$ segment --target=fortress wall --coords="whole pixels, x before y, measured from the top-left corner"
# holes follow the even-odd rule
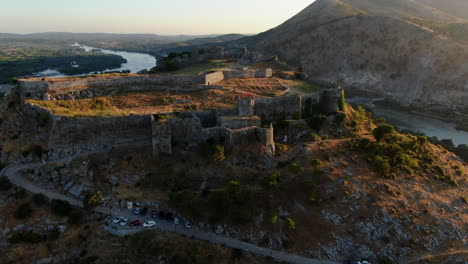
[[[51,135],[49,139],[49,149],[60,148],[72,148],[76,146],[87,146],[93,149],[103,149],[109,146],[123,144],[139,142],[151,144],[152,140],[151,115],[132,115],[130,116],[102,118],[75,119],[59,116],[54,117]]]
[[[272,69],[259,69],[257,70],[250,69],[246,70],[223,71],[225,79],[231,79],[236,78],[234,79],[245,78],[268,78],[272,76]]]
[[[212,85],[221,81],[225,79],[224,74],[222,71],[215,71],[217,72],[212,72],[204,75],[205,79],[205,83],[204,84],[208,85]]]
[[[205,84],[205,77],[200,75],[198,76],[133,76],[98,78],[93,77],[89,78],[54,81],[48,81],[49,90],[69,90],[111,87],[122,86],[128,87],[135,86],[139,87],[144,86],[153,86],[164,85],[168,86],[175,85],[186,85]]]
[[[194,116],[191,118],[174,118],[169,120],[171,129],[172,145],[186,145],[190,146],[191,145],[196,144],[201,141],[202,135],[202,125],[201,121],[198,117]]]
[[[220,118],[220,122],[219,126],[224,128],[235,129],[240,129],[240,128],[257,126],[259,127],[261,126],[262,120],[257,116],[244,117],[234,116],[226,116]]]
[[[226,129],[227,132],[225,141],[225,145],[237,145],[248,144],[259,143],[265,146],[269,154],[272,155],[275,153],[275,144],[273,136],[273,127],[268,128],[254,127],[248,127],[246,128],[238,129],[234,130]]]
[[[170,123],[167,120],[163,121],[155,121],[154,116],[151,116],[152,136],[152,142],[153,156],[158,157],[162,154],[172,154],[172,132]]]
[[[259,116],[263,120],[270,121],[274,121],[288,119],[292,119],[296,113],[301,113],[301,104],[302,98],[299,96],[290,96],[286,97],[280,97],[265,99],[255,99],[254,111],[255,115]]]

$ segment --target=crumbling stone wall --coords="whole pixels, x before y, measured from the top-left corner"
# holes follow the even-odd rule
[[[246,117],[236,116],[222,116],[221,118],[220,116],[220,121],[219,126],[224,128],[235,129],[239,129],[247,127],[256,127],[254,126],[260,127],[262,122],[261,118],[257,116],[250,116]]]
[[[48,150],[61,149],[68,149],[73,152],[79,149],[92,151],[110,148],[114,145],[134,143],[144,143],[151,144],[152,138],[151,115],[132,115],[130,116],[98,118],[93,118],[71,119],[67,117],[59,116],[54,116],[53,123],[48,144]]]
[[[224,71],[224,78],[227,79],[251,78],[267,78],[272,77],[273,74],[272,69],[268,68],[266,69],[256,69],[238,70]]]
[[[238,106],[239,112],[239,116],[247,116],[258,115],[262,120],[269,121],[275,121],[295,118],[300,117],[306,106],[306,104],[319,104],[323,109],[324,113],[332,114],[338,111],[338,102],[341,91],[337,89],[331,89],[324,92],[311,94],[263,99],[256,99],[240,100]]]
[[[254,113],[259,116],[264,120],[275,121],[277,120],[292,119],[296,114],[301,112],[301,96],[290,96],[288,97],[280,97],[268,99],[256,99],[254,107]]]
[[[145,76],[147,75],[116,77],[99,77],[71,78],[56,80],[47,80],[25,79],[19,81],[19,91],[25,98],[42,99],[48,99],[50,96],[55,97],[63,95],[68,95],[76,98],[91,97],[128,92],[155,91],[168,89],[185,92],[206,89],[223,88],[218,86],[216,87],[210,86],[224,80],[224,72],[218,71],[204,74],[189,76]]]
[[[138,143],[153,146],[153,152],[156,157],[162,154],[170,154],[174,146],[194,147],[204,140],[213,139],[221,144],[226,145],[249,142],[257,142],[265,145],[270,153],[274,153],[274,137],[272,125],[268,128],[261,127],[263,122],[271,122],[299,117],[306,106],[312,104],[319,104],[331,114],[335,113],[338,109],[338,100],[341,92],[338,88],[320,93],[306,95],[260,99],[244,100],[240,101],[237,109],[226,109],[180,113],[175,116],[166,116],[162,118],[158,115],[134,115],[118,117],[71,119],[67,117],[53,115],[50,111],[31,104],[23,105],[24,109],[37,108],[48,113],[52,121],[48,143],[48,148],[52,159],[77,153],[90,152],[109,149],[117,145]]]
[[[153,156],[157,158],[161,155],[166,154],[172,154],[172,132],[170,123],[166,120],[156,120],[154,116],[151,116],[152,138]]]

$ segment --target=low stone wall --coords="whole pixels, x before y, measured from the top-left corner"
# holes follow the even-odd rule
[[[272,69],[257,69],[259,70],[252,69],[248,69],[246,70],[240,70],[224,71],[224,78],[227,79],[234,79],[253,78],[267,78],[272,77]]]

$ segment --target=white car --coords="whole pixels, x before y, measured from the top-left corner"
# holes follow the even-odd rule
[[[155,221],[148,221],[144,223],[143,226],[144,228],[148,228],[153,227],[157,224],[156,223]]]
[[[118,217],[112,220],[114,221],[111,221],[115,224],[118,224],[120,222],[125,218],[123,217]]]
[[[177,225],[180,223],[179,220],[180,219],[176,216],[174,219],[174,224]]]
[[[125,218],[120,221],[120,226],[125,226],[127,223],[129,219],[127,218]]]

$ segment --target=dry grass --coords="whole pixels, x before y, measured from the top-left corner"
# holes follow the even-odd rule
[[[124,116],[132,114],[148,114],[191,111],[230,108],[234,108],[237,104],[238,100],[246,98],[265,98],[279,96],[283,94],[286,89],[276,78],[267,78],[263,79],[232,79],[224,81],[218,84],[223,86],[227,89],[223,90],[214,89],[190,93],[152,92],[148,92],[132,93],[88,99],[65,100],[47,101],[31,99],[27,101],[50,110],[55,114],[74,118],[93,117],[120,116]]]

